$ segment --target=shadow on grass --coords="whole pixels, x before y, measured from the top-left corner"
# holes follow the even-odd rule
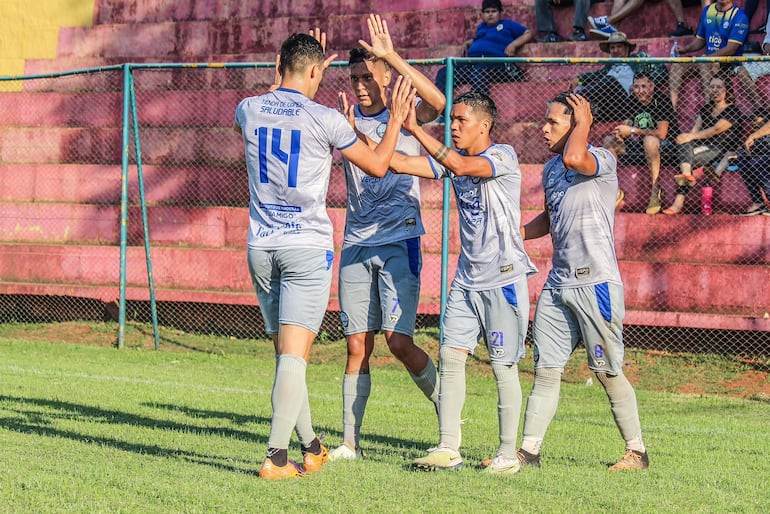
[[[97,423],[116,426],[121,425],[175,431],[186,434],[213,435],[266,445],[266,439],[250,432],[226,428],[204,427],[99,408],[83,404],[36,398],[28,398],[0,395],[0,403],[8,404],[2,410],[18,414],[16,417],[4,417],[0,419],[0,427],[16,432],[56,438],[62,438],[84,443],[91,443],[137,454],[176,459],[182,458],[187,461],[235,472],[257,475],[261,459],[236,459],[230,456],[207,455],[189,451],[165,448],[160,445],[128,441],[53,427],[55,420],[69,420],[92,424]],[[239,422],[271,423],[269,419],[254,416],[241,416]],[[240,417],[231,413],[218,413],[218,417],[232,419]],[[53,412],[39,412],[38,408],[48,409]]]

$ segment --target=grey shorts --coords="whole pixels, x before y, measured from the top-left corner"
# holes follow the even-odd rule
[[[443,339],[440,345],[463,350],[473,353],[482,336],[486,344],[490,359],[494,363],[509,365],[517,364],[525,353],[525,343],[530,307],[527,281],[526,277],[522,277],[514,283],[500,288],[482,291],[472,291],[453,285],[450,291],[443,320]]]
[[[419,237],[384,245],[371,247],[359,246],[348,246],[342,250],[339,274],[339,294],[341,322],[346,335],[361,333],[379,330],[409,335],[413,335],[420,292],[420,274],[422,263]]]
[[[544,289],[538,300],[533,323],[534,354],[535,368],[564,368],[570,356],[582,340],[587,353],[588,367],[594,372],[605,372],[614,375],[622,373],[624,350],[622,335],[622,321],[625,314],[623,286],[618,284],[604,283],[590,286],[558,289]]]
[[[310,249],[259,250],[248,248],[248,262],[253,284],[257,294],[267,333],[273,335],[278,333],[279,325],[296,325],[318,333],[327,308],[332,277],[333,252],[329,250]]]

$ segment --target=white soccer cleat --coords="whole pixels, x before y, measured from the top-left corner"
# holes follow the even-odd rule
[[[502,474],[511,475],[519,472],[521,468],[521,464],[517,455],[511,458],[506,457],[500,454],[498,454],[484,469],[484,473],[495,474]]]
[[[328,453],[329,461],[342,460],[348,460],[359,459],[363,457],[363,452],[359,449],[354,450],[345,444],[343,444]]]
[[[463,466],[463,461],[461,455],[456,451],[446,447],[441,446],[429,449],[427,456],[413,460],[412,465],[415,469],[426,471],[449,470],[460,470]]]

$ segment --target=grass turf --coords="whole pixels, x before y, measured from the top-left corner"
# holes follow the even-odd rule
[[[512,477],[490,477],[479,472],[480,460],[493,454],[497,444],[496,390],[486,363],[480,358],[469,365],[462,452],[467,466],[459,472],[419,473],[409,470],[409,462],[438,441],[434,408],[424,399],[406,374],[379,345],[362,443],[369,457],[362,461],[329,463],[321,472],[305,478],[275,483],[257,478],[269,432],[271,383],[275,366],[269,342],[221,340],[178,333],[166,334],[166,351],[157,352],[138,347],[120,350],[96,344],[62,344],[11,337],[0,330],[0,503],[7,512],[103,511],[118,512],[348,512],[485,511],[584,512],[770,512],[765,480],[770,472],[770,405],[763,396],[752,399],[674,393],[636,387],[652,467],[644,473],[610,473],[605,468],[622,454],[623,446],[601,387],[586,386],[578,354],[563,386],[560,406],[544,444],[542,469],[528,469]],[[341,378],[344,365],[344,343],[330,342],[315,348],[308,375],[314,424],[332,447],[341,439]],[[654,378],[678,373],[681,357],[656,359]],[[530,355],[522,364],[522,381],[525,397],[531,388]],[[719,376],[719,360],[703,359],[709,377]],[[289,456],[300,457],[295,439]],[[724,375],[735,372],[725,365]]]

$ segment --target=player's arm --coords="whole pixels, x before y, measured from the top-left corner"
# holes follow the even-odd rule
[[[375,177],[381,177],[386,174],[398,140],[402,124],[410,112],[410,105],[414,100],[416,92],[411,86],[411,79],[399,76],[396,82],[389,106],[390,116],[385,132],[379,144],[373,149],[360,139],[356,140],[354,144],[340,151],[343,156],[366,173]]]
[[[417,118],[422,124],[433,120],[445,109],[446,99],[443,93],[437,88],[433,82],[403,59],[394,48],[387,24],[379,15],[370,14],[367,20],[370,36],[371,44],[359,39],[359,44],[369,52],[384,61],[399,74],[412,80],[412,86],[417,90],[417,94],[423,100],[417,108]]]
[[[404,123],[404,128],[413,134],[427,152],[440,164],[451,171],[458,176],[492,177],[494,172],[492,165],[486,157],[468,156],[461,155],[460,153],[448,147],[428,133],[416,121],[415,106],[413,105],[408,118]]]
[[[598,172],[598,164],[596,159],[588,150],[588,137],[593,119],[589,101],[583,97],[575,94],[570,94],[567,101],[573,110],[573,128],[568,138],[563,151],[563,161],[565,166],[569,169],[585,175],[593,176]]]
[[[550,233],[550,219],[547,206],[546,204],[544,211],[539,214],[528,223],[524,225],[520,228],[521,234],[524,240],[540,238]]]

